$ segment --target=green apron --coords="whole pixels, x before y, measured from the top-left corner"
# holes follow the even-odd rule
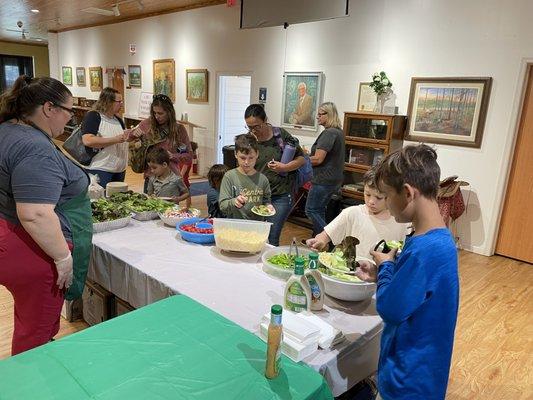
[[[66,218],[70,225],[73,244],[72,256],[73,260],[73,282],[65,294],[65,300],[72,300],[81,296],[85,283],[92,247],[92,237],[93,231],[92,216],[92,212],[89,199],[87,195],[87,190],[61,205],[56,207]]]

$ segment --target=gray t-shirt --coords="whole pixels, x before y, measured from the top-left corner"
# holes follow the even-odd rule
[[[155,176],[151,176],[148,183],[147,190],[147,195],[154,195],[158,197],[178,197],[182,195],[188,191],[183,179],[172,172],[165,178],[160,178]]]
[[[343,176],[345,153],[345,147],[343,131],[337,128],[326,128],[319,136],[316,140],[311,149],[311,155],[314,155],[317,149],[321,149],[327,152],[323,162],[319,165],[313,167],[313,176],[312,183],[326,185],[340,185],[343,181]]]
[[[46,135],[33,127],[5,122],[0,125],[0,217],[14,224],[20,224],[16,212],[16,203],[27,203],[60,205],[86,191],[89,181],[85,172],[71,161],[57,149]],[[56,209],[65,238],[71,241],[70,225],[64,216]]]

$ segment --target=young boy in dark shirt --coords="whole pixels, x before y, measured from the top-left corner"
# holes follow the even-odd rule
[[[383,400],[440,400],[445,398],[450,366],[458,307],[459,292],[457,252],[453,238],[443,222],[436,200],[440,174],[436,152],[428,145],[409,146],[386,157],[379,166],[376,175],[376,181],[380,190],[386,195],[387,206],[398,223],[413,222],[414,235],[408,238],[400,255],[395,257],[396,250],[387,254],[371,252],[378,267],[365,263],[360,264],[359,277],[368,281],[377,281],[376,308],[384,323],[378,369],[378,382],[379,394]]]

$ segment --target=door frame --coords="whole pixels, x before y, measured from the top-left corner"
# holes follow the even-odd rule
[[[498,177],[497,182],[498,193],[497,204],[498,214],[492,217],[491,226],[493,226],[490,241],[490,255],[494,255],[497,242],[499,236],[500,226],[507,197],[507,190],[510,179],[510,174],[513,168],[516,147],[526,92],[529,75],[533,76],[533,58],[523,58],[521,62],[520,70],[517,81],[517,87],[514,98],[513,106],[510,115],[514,116],[511,120],[509,130],[513,134],[508,136],[504,149],[504,162],[506,162],[502,169],[503,174]]]
[[[234,71],[230,70],[228,71],[217,71],[215,75],[215,127],[213,148],[215,149],[215,155],[214,159],[217,163],[219,151],[223,150],[219,148],[219,116],[220,112],[219,107],[219,81],[221,76],[249,76],[251,80],[250,85],[250,101],[252,101],[253,85],[254,79],[254,75],[253,71]],[[244,117],[243,119],[243,125],[244,123]]]

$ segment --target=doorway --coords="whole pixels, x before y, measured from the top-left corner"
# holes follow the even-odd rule
[[[12,87],[15,81],[20,75],[24,75],[33,77],[34,74],[33,57],[6,55],[0,54],[0,94]]]
[[[506,194],[495,253],[533,264],[533,242],[531,238],[531,231],[533,224],[533,187],[531,183],[533,179],[533,160],[531,156],[533,149],[533,64],[529,64],[527,72],[525,90],[518,131],[510,173],[506,190]]]
[[[233,145],[235,136],[246,132],[244,118],[244,113],[251,100],[251,74],[217,74],[217,82],[218,88],[217,109],[217,163],[223,163],[223,147],[229,145]]]

